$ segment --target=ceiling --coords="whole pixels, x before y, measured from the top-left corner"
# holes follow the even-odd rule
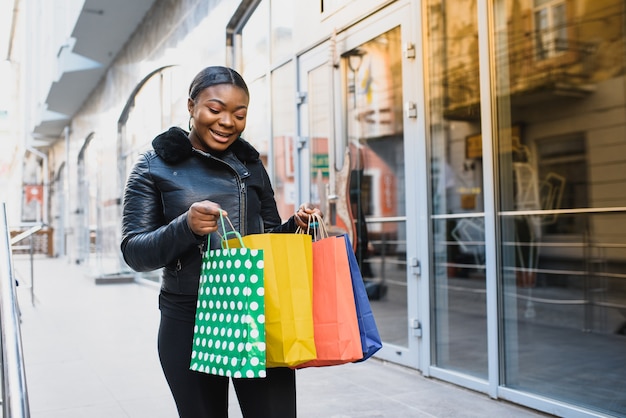
[[[105,74],[107,70],[156,0],[86,0],[72,33],[73,42],[61,47],[57,59],[61,75],[58,80],[52,83],[45,102],[47,110],[43,113],[41,123],[35,127],[33,137],[40,142],[51,144],[59,138],[63,131]]]

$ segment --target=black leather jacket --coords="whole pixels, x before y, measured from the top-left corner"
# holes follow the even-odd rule
[[[192,148],[186,132],[179,128],[171,128],[155,138],[152,144],[154,148],[140,156],[128,178],[124,194],[121,250],[127,264],[136,271],[142,272],[163,268],[161,289],[171,293],[197,295],[202,255],[207,243],[207,236],[198,236],[192,232],[187,222],[187,211],[193,202],[209,200],[218,204],[226,211],[235,228],[243,235],[267,232],[293,232],[297,228],[292,216],[286,223],[281,224],[269,178],[256,150],[240,137],[222,155],[212,155]],[[220,248],[218,234],[210,234],[210,248]]]

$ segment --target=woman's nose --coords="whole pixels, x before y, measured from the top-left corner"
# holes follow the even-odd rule
[[[220,124],[227,126],[231,126],[233,123],[233,118],[231,115],[227,114],[223,114],[221,118],[220,119]]]

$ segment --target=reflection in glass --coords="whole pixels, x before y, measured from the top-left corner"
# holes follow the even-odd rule
[[[435,344],[433,363],[439,367],[462,372],[481,378],[487,378],[487,339],[484,230],[482,148],[477,37],[478,33],[476,10],[462,0],[453,1],[429,0],[427,4],[427,40],[425,53],[428,57],[430,158],[432,197],[432,216],[434,265],[431,277],[434,295],[432,313]]]
[[[282,219],[288,219],[295,211],[295,169],[294,165],[295,123],[294,109],[292,101],[296,91],[293,73],[293,63],[290,62],[272,72],[272,136],[272,161],[269,161],[273,177],[272,182],[275,193],[278,209]]]
[[[310,170],[310,195],[308,201],[322,208],[326,208],[326,189],[329,182],[329,140],[331,128],[329,121],[330,97],[326,89],[330,84],[330,73],[327,65],[323,65],[310,71],[308,75],[308,86],[309,98],[308,102],[309,108],[309,128],[310,160],[309,164]]]
[[[241,60],[242,75],[247,82],[251,82],[254,79],[264,74],[268,71],[269,65],[270,48],[268,28],[269,16],[269,10],[268,1],[261,1],[255,9],[253,13],[246,23],[242,31]]]
[[[163,67],[158,71],[152,72],[148,78],[143,80],[125,101],[134,105],[125,107],[118,119],[118,140],[97,141],[102,148],[98,150],[100,160],[98,170],[103,174],[98,176],[99,187],[97,200],[103,203],[97,207],[97,267],[101,275],[114,274],[131,271],[122,259],[119,247],[120,237],[120,185],[110,179],[110,171],[112,167],[117,167],[119,179],[125,180],[141,153],[152,148],[151,142],[154,137],[174,124],[188,131],[188,115],[186,90],[188,79],[178,67]],[[134,273],[137,277],[159,282],[161,274],[157,271]]]
[[[250,101],[247,114],[246,130],[241,135],[258,150],[266,167],[268,166],[269,142],[270,131],[269,100],[267,93],[267,79],[265,76],[248,83],[250,95]]]
[[[500,1],[494,2],[495,75],[496,85],[499,212],[501,266],[500,275],[503,322],[504,377],[506,386],[561,400],[611,414],[624,415],[626,404],[623,389],[626,376],[626,172],[625,8],[623,0],[595,1],[535,0],[530,4]],[[534,16],[530,22],[523,16]]]
[[[271,47],[272,65],[276,65],[282,60],[288,59],[292,55],[293,51],[292,43],[293,37],[293,26],[294,22],[293,17],[294,10],[293,10],[295,2],[291,0],[273,0],[270,2],[271,12],[270,18],[271,34]]]
[[[346,147],[348,152],[337,175],[337,190],[345,197],[337,199],[335,226],[344,230],[350,235],[366,284],[381,336],[385,342],[404,346],[408,346],[407,316],[407,284],[406,249],[404,140],[402,106],[402,81],[400,28],[397,27],[343,54],[341,61],[345,99],[347,127]]]

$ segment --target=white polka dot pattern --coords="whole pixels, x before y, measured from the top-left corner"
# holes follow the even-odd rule
[[[265,317],[263,251],[245,248],[209,250],[204,255],[198,295],[190,369],[201,372],[238,378],[249,378],[266,377]]]

